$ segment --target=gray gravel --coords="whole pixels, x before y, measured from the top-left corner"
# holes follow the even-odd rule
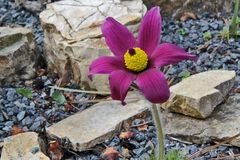
[[[198,15],[198,20],[189,20],[185,22],[173,21],[164,21],[163,25],[162,42],[169,42],[178,44],[199,57],[198,61],[194,63],[190,61],[184,61],[170,67],[165,75],[171,77],[175,77],[174,83],[178,82],[182,79],[181,72],[187,71],[193,74],[212,69],[219,69],[236,70],[238,82],[235,87],[240,87],[240,43],[239,39],[233,39],[225,40],[221,38],[220,33],[225,25],[221,17],[216,17],[204,12],[202,15]],[[44,128],[69,116],[78,111],[76,109],[66,111],[63,105],[59,105],[49,97],[49,89],[46,87],[55,83],[55,79],[47,76],[41,76],[36,79],[39,89],[34,89],[32,100],[17,94],[15,89],[25,87],[24,82],[19,82],[15,84],[11,84],[0,89],[0,143],[6,137],[11,135],[12,126],[17,125],[25,131],[40,131]],[[126,140],[119,139],[119,134],[99,145],[99,148],[113,147],[121,153],[126,147],[130,152],[131,160],[139,160],[148,159],[153,152],[152,146],[156,144],[156,136],[154,124],[149,122],[147,130],[140,132],[136,127],[131,130],[135,136]],[[0,25],[19,25],[32,28],[34,33],[40,55],[43,50],[43,34],[38,15],[25,10],[22,6],[14,6],[11,0],[0,0],[0,15],[5,15]],[[165,147],[166,151],[173,149],[181,150],[186,155],[190,155],[211,144],[193,145],[189,145],[175,141],[166,138],[165,143]],[[101,149],[96,149],[93,151],[78,153],[78,156],[66,151],[64,159],[83,160],[98,160],[104,157]],[[215,158],[220,154],[227,154],[229,151],[235,153],[240,153],[240,149],[238,148],[221,146],[207,154],[195,159],[202,160]],[[80,100],[84,98],[88,99],[90,96],[83,94],[76,94],[76,100]],[[208,31],[211,33],[212,38],[209,40],[204,39],[204,32]],[[131,125],[136,125],[142,123],[142,119],[135,119]],[[81,111],[90,105],[83,104],[77,106]],[[148,116],[144,121],[151,121],[151,116]],[[34,84],[28,88],[35,88]]]

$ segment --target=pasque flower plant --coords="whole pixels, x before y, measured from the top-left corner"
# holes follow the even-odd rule
[[[93,61],[89,69],[89,78],[92,79],[92,75],[97,74],[110,74],[109,81],[111,91],[111,95],[114,100],[121,100],[123,104],[131,83],[135,82],[140,90],[149,101],[153,103],[161,103],[166,101],[169,97],[169,87],[164,75],[158,68],[166,65],[173,64],[186,59],[196,60],[196,56],[189,54],[179,47],[175,45],[168,43],[159,44],[160,40],[161,27],[162,23],[159,7],[154,7],[147,12],[141,23],[137,39],[135,39],[132,33],[124,26],[111,17],[108,17],[101,27],[106,43],[114,55],[115,56],[103,56]]]
[[[154,7],[147,12],[142,20],[137,39],[133,35],[128,29],[113,18],[111,17],[107,17],[101,28],[103,35],[105,38],[106,43],[114,55],[115,56],[103,56],[93,61],[89,68],[89,78],[92,79],[93,74],[109,74],[109,81],[112,99],[119,100],[124,104],[125,104],[124,100],[131,85],[131,84],[135,83],[146,98],[148,100],[153,103],[162,103],[168,100],[170,93],[167,81],[164,75],[159,68],[170,64],[174,64],[180,61],[188,59],[192,60],[196,60],[196,56],[189,54],[183,49],[174,44],[166,43],[159,44],[161,31],[162,21],[159,7]],[[155,104],[153,110],[153,115],[158,134],[158,140],[162,142],[159,143],[160,153],[160,159],[164,158],[163,134],[162,132],[159,113]]]

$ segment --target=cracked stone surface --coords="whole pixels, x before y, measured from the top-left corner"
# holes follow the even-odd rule
[[[18,28],[0,27],[0,79],[1,83],[3,83],[15,81],[21,79],[29,79],[33,77],[35,72],[34,68],[35,46],[34,37],[32,32],[30,29],[22,28]]]
[[[182,115],[176,113],[172,113],[167,110],[163,111],[162,114],[164,121],[164,128],[165,134],[182,140],[200,144],[214,140],[222,140],[226,138],[232,137],[240,133],[240,129],[239,125],[240,119],[240,94],[236,94],[229,97],[225,103],[217,106],[213,113],[208,118],[203,120],[190,117]],[[231,142],[232,145],[240,147],[240,138],[239,138]]]
[[[169,1],[165,0],[143,0],[144,2],[144,4],[146,4],[148,8],[158,5],[159,6],[162,8],[162,15],[167,16],[171,18],[175,18],[181,16],[182,13],[185,12],[191,12],[195,14],[197,14],[202,13],[206,11],[211,13],[216,14],[219,12],[226,13],[231,13],[232,9],[232,0],[187,0],[173,0]]]
[[[146,11],[146,7],[141,0],[69,0],[65,1],[59,1],[48,5],[46,10],[41,13],[40,16],[45,35],[44,43],[49,65],[52,70],[62,76],[66,71],[66,67],[70,70],[72,78],[83,87],[83,89],[87,88],[96,89],[100,91],[108,91],[108,81],[106,76],[95,76],[93,82],[90,82],[87,77],[88,67],[92,60],[100,56],[112,54],[106,45],[102,36],[100,26],[107,16],[111,16],[115,18],[123,24],[127,26],[131,31],[136,32],[139,24],[139,22]]]
[[[90,108],[79,113],[69,117],[49,127],[46,131],[51,135],[56,136],[59,138],[68,138],[72,145],[74,150],[79,151],[83,151],[95,146],[95,145],[103,142],[108,139],[112,138],[119,130],[120,132],[122,122],[131,118],[134,116],[142,113],[151,107],[151,103],[147,101],[138,93],[133,92],[128,94],[126,101],[127,104],[123,107],[119,101],[111,101],[101,102],[95,105]]]
[[[41,148],[40,143],[38,136],[38,134],[34,132],[24,132],[26,133],[21,133],[17,135],[5,138],[4,141],[1,157],[1,160],[13,160],[17,159],[26,160],[50,160],[46,155],[41,152]]]
[[[234,84],[236,73],[233,71],[215,70],[211,70],[213,71],[208,71],[193,75],[185,79],[179,83],[175,85],[170,88],[171,94],[170,98],[167,102],[163,104],[163,107],[175,112],[179,113],[193,117],[200,118],[205,118],[209,116],[217,105],[224,101],[225,97],[232,88]]]

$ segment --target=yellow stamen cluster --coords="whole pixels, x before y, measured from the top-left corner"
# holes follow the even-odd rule
[[[138,72],[142,71],[147,67],[148,61],[148,57],[146,53],[142,50],[139,48],[135,48],[128,50],[124,55],[124,59],[126,68],[127,68],[132,71]]]

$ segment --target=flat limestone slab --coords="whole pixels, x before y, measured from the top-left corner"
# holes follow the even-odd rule
[[[35,45],[34,36],[31,30],[26,28],[18,27],[14,28],[6,27],[0,27],[0,84],[3,85],[4,83],[8,83],[13,81],[17,81],[21,79],[28,79],[32,78],[35,74],[35,70],[34,67],[36,58],[35,51]]]
[[[176,113],[172,113],[166,110],[162,112],[163,120],[163,124],[165,134],[172,137],[182,140],[200,144],[215,140],[221,140],[232,137],[240,133],[240,94],[234,95],[229,97],[225,103],[218,106],[208,118],[203,120],[190,117],[182,115]],[[230,142],[232,145],[240,147],[240,137],[232,142]]]
[[[85,39],[92,37],[98,37],[102,35],[101,31],[100,26],[105,19],[105,18],[110,16],[118,19],[121,23],[126,24],[133,23],[140,20],[146,11],[146,8],[142,1],[143,0],[66,0],[63,0],[48,4],[46,10],[40,13],[40,17],[43,27],[49,27],[54,26],[57,31],[59,31],[62,36],[69,41],[74,42],[72,41],[77,41]],[[46,29],[51,29],[49,28],[43,28]]]
[[[48,133],[51,135],[57,136],[59,138],[68,138],[70,141],[73,147],[76,151],[81,151],[86,150],[114,136],[117,131],[120,130],[121,124],[124,121],[147,110],[147,109],[151,107],[151,103],[145,100],[140,94],[134,93],[129,93],[126,102],[128,104],[123,107],[119,101],[111,101],[101,102],[92,106],[88,109],[84,111],[69,117],[53,125],[47,129]]]
[[[1,156],[1,160],[45,160],[50,160],[48,157],[41,152],[41,148],[38,139],[38,134],[34,132],[25,132],[27,133],[22,133],[14,136],[8,137],[4,139],[4,143]]]
[[[147,10],[146,6],[143,4],[142,0],[62,0],[47,5],[47,8],[39,15],[44,33],[44,44],[47,56],[48,67],[53,70],[61,76],[66,73],[66,67],[68,73],[70,72],[73,80],[77,83],[79,83],[82,89],[92,89],[100,91],[109,91],[108,76],[104,75],[97,75],[93,77],[93,81],[90,81],[88,77],[89,66],[93,60],[101,56],[112,55],[106,44],[101,31],[101,25],[106,18],[110,16],[116,19],[129,28],[132,32],[137,33],[140,21]]]
[[[170,88],[171,94],[170,99],[165,103],[163,105],[164,108],[167,108],[174,112],[180,113],[186,115],[198,118],[205,118],[209,116],[217,105],[220,104],[233,86],[236,74],[234,71],[212,70],[213,71],[208,71],[193,75]]]

